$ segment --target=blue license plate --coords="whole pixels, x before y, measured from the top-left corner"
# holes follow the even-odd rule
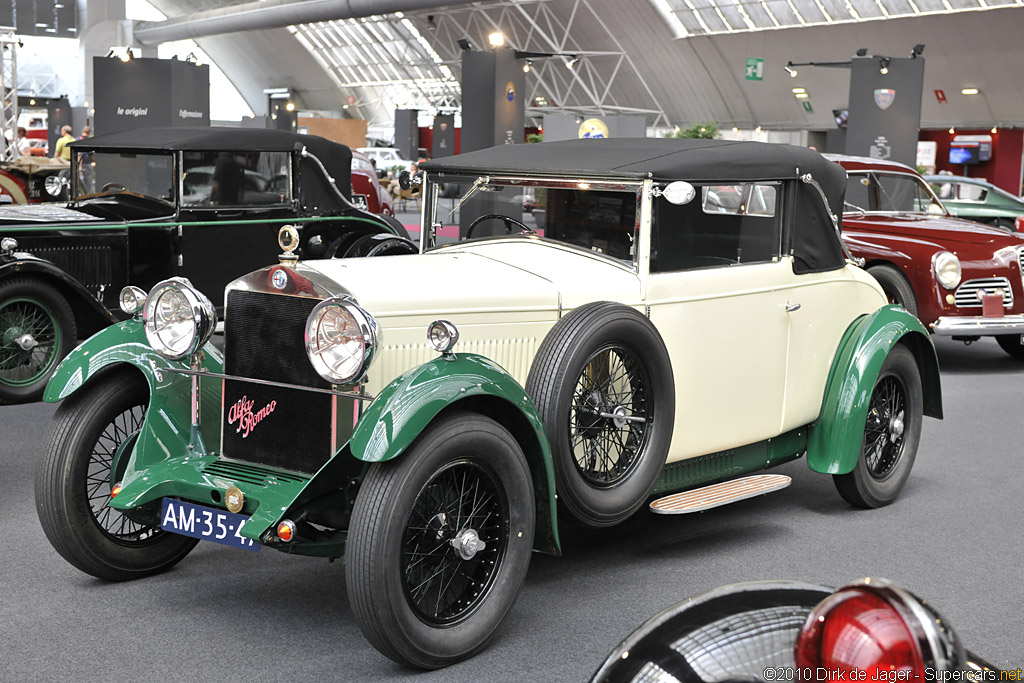
[[[250,518],[244,515],[232,513],[224,510],[207,507],[165,497],[162,502],[161,521],[161,528],[166,531],[256,552],[260,551],[260,545],[252,540],[240,535],[240,528]]]

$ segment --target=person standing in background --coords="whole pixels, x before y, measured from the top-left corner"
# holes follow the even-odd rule
[[[66,125],[61,128],[62,136],[57,140],[54,158],[59,158],[67,161],[71,161],[71,150],[66,145],[75,140],[72,133],[73,129],[70,125]]]
[[[27,136],[27,130],[23,127],[19,126],[17,129],[17,147],[19,155],[24,156],[31,155],[31,143]]]
[[[92,129],[90,125],[86,125],[82,128],[80,137],[77,139],[83,140],[88,138],[92,136]]]

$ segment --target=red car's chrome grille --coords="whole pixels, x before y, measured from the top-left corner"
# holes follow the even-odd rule
[[[1009,308],[1013,306],[1014,299],[1009,280],[1003,276],[995,278],[985,278],[969,280],[961,284],[955,293],[955,306],[962,308],[967,308],[971,307],[982,308],[982,302],[978,295],[980,290],[985,290],[993,294],[996,290],[1003,290],[1003,306]]]
[[[1022,279],[1022,283],[1024,283],[1024,248],[1020,248],[1022,249],[1018,249],[1017,256],[1018,263],[1021,273]],[[1024,216],[1017,218],[1018,222],[1022,222],[1022,228],[1024,228]]]

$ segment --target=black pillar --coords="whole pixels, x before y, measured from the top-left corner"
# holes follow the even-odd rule
[[[410,109],[395,109],[395,129],[394,144],[404,159],[419,160],[419,143],[418,110]]]
[[[916,153],[920,120],[924,65],[924,58],[891,58],[875,56],[853,58],[852,62],[849,99],[849,116],[846,134],[845,150],[847,154],[882,159],[889,159],[915,167]]]

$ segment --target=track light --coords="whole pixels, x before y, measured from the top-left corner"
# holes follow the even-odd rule
[[[784,68],[789,75],[793,78],[797,77],[798,72],[793,66],[792,62],[790,60]]]
[[[998,132],[998,128],[995,124],[990,130],[991,134],[995,134]]]
[[[580,60],[579,56],[573,54],[571,58],[566,65],[568,69],[573,69]]]
[[[531,59],[527,59],[524,64],[522,68],[524,73],[529,73],[531,69],[533,64],[533,60]]]
[[[868,51],[867,48],[860,48],[855,52],[856,56],[861,57],[862,57],[866,56]]]
[[[951,126],[948,131],[950,135],[954,135],[956,131],[954,126]]]
[[[922,54],[925,48],[925,44],[915,44],[912,48],[910,58],[915,59]]]
[[[472,51],[472,46],[469,40],[465,38],[461,38],[456,41],[458,45],[462,51]]]
[[[889,69],[890,59],[889,57],[883,57],[880,61],[880,74],[885,75],[889,73]]]
[[[505,38],[502,32],[493,32],[488,35],[488,41],[491,47],[494,48],[502,47],[505,43]]]

